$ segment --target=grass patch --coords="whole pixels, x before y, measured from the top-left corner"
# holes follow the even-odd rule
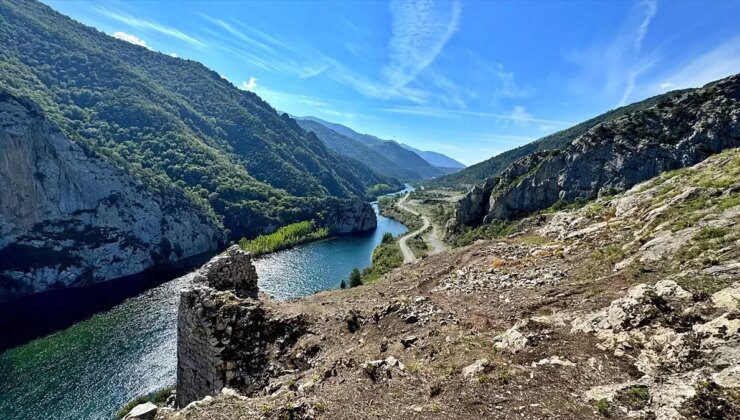
[[[723,289],[732,285],[736,280],[731,278],[722,279],[717,277],[706,275],[700,275],[698,276],[688,276],[678,279],[677,282],[681,287],[701,298],[707,298],[713,294]]]
[[[640,410],[646,407],[650,401],[650,395],[647,386],[634,386],[619,392],[616,398],[631,410]]]
[[[594,408],[596,412],[600,415],[605,417],[609,417],[610,415],[611,410],[611,406],[609,402],[605,399],[601,399],[597,401],[596,401],[594,405]]]
[[[251,240],[243,239],[239,243],[241,248],[255,255],[261,255],[293,247],[297,245],[321,239],[329,236],[329,228],[317,227],[314,221],[303,221],[283,226],[274,233],[266,235],[261,235]]]
[[[473,228],[463,227],[460,233],[458,234],[452,239],[453,245],[457,247],[471,244],[479,239],[491,239],[505,237],[515,232],[517,228],[518,223],[517,221],[495,220],[490,223]]]
[[[595,259],[612,264],[616,263],[623,260],[626,256],[626,252],[622,248],[621,246],[615,245],[610,245],[597,249],[593,254]]]
[[[390,234],[385,234],[381,243],[375,248],[373,252],[371,265],[363,270],[362,279],[362,284],[370,284],[378,280],[378,278],[403,264],[403,255],[399,245],[397,239]]]

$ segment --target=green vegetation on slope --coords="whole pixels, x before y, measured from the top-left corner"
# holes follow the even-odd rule
[[[359,141],[341,134],[322,124],[316,121],[307,119],[296,119],[297,123],[303,128],[308,131],[314,132],[321,141],[327,146],[336,152],[341,155],[364,163],[373,170],[378,173],[387,175],[405,181],[409,181],[419,179],[419,175],[412,171],[397,165],[386,158],[376,151]],[[401,189],[397,188],[393,191]]]
[[[381,276],[389,272],[396,267],[400,267],[403,263],[403,256],[397,239],[391,233],[385,233],[380,245],[377,246],[373,252],[371,265],[363,270],[362,279],[362,284],[369,284],[375,281]]]
[[[514,149],[505,152],[455,173],[438,178],[424,183],[425,187],[452,188],[468,187],[474,184],[482,184],[487,178],[501,174],[509,165],[520,158],[538,151],[555,150],[563,148],[595,126],[603,122],[614,120],[632,112],[652,107],[679,95],[684,91],[679,90],[660,95],[610,111],[569,128],[555,133]]]
[[[0,90],[32,100],[61,127],[67,136],[91,154],[107,159],[163,194],[179,194],[208,212],[215,212],[234,237],[252,236],[264,232],[265,228],[308,219],[332,205],[326,198],[364,197],[368,189],[379,184],[395,184],[395,180],[380,176],[358,162],[349,162],[326,148],[313,133],[307,133],[285,114],[281,115],[254,94],[240,90],[198,62],[175,58],[118,40],[57,13],[43,4],[26,0],[0,1]]]
[[[312,221],[302,221],[279,228],[276,232],[266,235],[261,235],[251,240],[243,239],[239,243],[241,248],[252,253],[254,255],[261,255],[293,247],[297,245],[327,237],[330,234],[328,228],[320,228]]]

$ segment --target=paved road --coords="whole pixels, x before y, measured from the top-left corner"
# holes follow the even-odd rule
[[[408,193],[399,201],[398,205],[401,209],[408,212],[421,217],[423,222],[423,226],[417,230],[407,234],[400,239],[399,244],[401,250],[404,257],[404,263],[413,263],[417,259],[407,244],[407,241],[415,236],[423,233],[432,226],[432,230],[428,238],[429,240],[429,244],[433,247],[432,253],[438,253],[443,251],[446,247],[439,239],[436,232],[436,228],[431,223],[430,219],[417,211],[406,206],[405,203],[409,197],[410,193]]]

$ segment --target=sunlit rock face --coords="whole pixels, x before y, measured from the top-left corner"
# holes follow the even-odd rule
[[[641,182],[654,177],[663,172],[693,165],[722,150],[740,146],[740,75],[735,75],[653,106],[598,125],[576,139],[564,150],[534,153],[516,161],[498,177],[489,179],[483,187],[472,189],[458,204],[454,224],[472,226],[498,219],[507,220],[519,218],[549,207],[558,202],[569,203],[622,192]]]
[[[157,193],[117,167],[86,151],[72,141],[30,101],[0,92],[0,301],[27,294],[58,288],[84,285],[138,273],[156,264],[164,264],[216,249],[224,240],[223,232],[216,221],[202,215],[186,198]]]

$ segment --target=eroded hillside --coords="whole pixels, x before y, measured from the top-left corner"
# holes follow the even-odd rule
[[[740,314],[737,309],[740,293],[740,149],[731,149],[690,168],[669,172],[614,197],[603,197],[578,209],[534,216],[520,222],[516,233],[502,240],[483,241],[395,270],[375,284],[342,291],[326,292],[284,304],[246,296],[251,277],[236,275],[224,284],[222,269],[201,272],[203,279],[190,294],[179,315],[202,320],[189,332],[199,338],[199,348],[214,355],[215,364],[194,368],[191,378],[206,388],[177,390],[179,394],[201,399],[209,387],[216,393],[180,409],[158,408],[157,418],[209,419],[214,418],[568,418],[737,418],[740,413]],[[280,326],[261,333],[259,325]]]

